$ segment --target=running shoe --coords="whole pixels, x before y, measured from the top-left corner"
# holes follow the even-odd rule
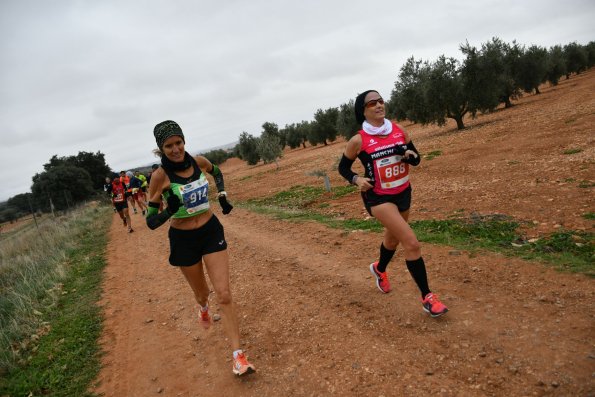
[[[246,357],[242,351],[233,360],[233,374],[240,376],[250,374],[256,371],[255,366],[248,362]]]
[[[427,312],[433,317],[437,317],[442,315],[448,312],[448,308],[439,300],[438,296],[432,293],[428,293],[422,301],[423,309]]]
[[[136,208],[132,209],[134,210],[134,214],[137,214],[137,209]]]
[[[135,231],[131,228],[127,231],[130,233],[134,232]]]
[[[199,307],[199,322],[204,329],[208,329],[211,325],[211,315],[210,317],[208,307],[206,311],[202,311]]]
[[[370,263],[370,269],[371,273],[375,276],[376,280],[376,284],[379,290],[384,293],[389,293],[391,290],[390,281],[389,283],[387,272],[380,273],[377,269],[378,262]]]
[[[121,219],[123,220],[123,225],[126,226],[127,226],[127,223],[126,218]]]

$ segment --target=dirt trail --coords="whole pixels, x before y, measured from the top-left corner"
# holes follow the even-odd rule
[[[231,372],[230,348],[220,321],[207,332],[198,327],[196,303],[180,272],[168,265],[167,227],[150,232],[140,215],[132,215],[136,232],[128,235],[116,215],[110,233],[104,287],[105,332],[101,343],[106,352],[97,390],[108,396],[415,396],[432,395],[455,396],[595,396],[594,280],[580,275],[558,273],[543,265],[491,254],[478,255],[439,246],[423,245],[431,287],[452,310],[443,318],[433,319],[422,311],[417,290],[398,251],[389,268],[394,291],[384,296],[377,290],[367,267],[377,255],[381,235],[364,232],[343,232],[310,222],[298,224],[275,220],[237,208],[228,216],[217,214],[225,226],[232,266],[232,289],[239,313],[243,345],[259,372],[244,379],[235,378]],[[592,181],[595,72],[552,88],[545,88],[541,97],[525,97],[516,108],[471,121],[469,130],[461,133],[448,129],[411,127],[424,153],[441,148],[444,154],[413,171],[415,218],[444,218],[464,207],[466,212],[501,213],[534,222],[536,235],[562,226],[592,231],[593,223],[580,215],[593,210]],[[241,199],[269,194],[295,184],[321,184],[320,180],[307,174],[314,169],[330,169],[345,144],[340,142],[330,146],[288,151],[279,170],[273,165],[250,167],[232,160],[222,166],[231,198]],[[354,218],[365,216],[356,195],[334,202],[327,210]],[[522,187],[503,198],[501,180],[512,181]],[[515,135],[524,117],[530,119],[527,135]],[[571,146],[583,149],[572,157],[560,153]],[[467,162],[459,161],[469,147],[476,148],[467,154]],[[591,182],[591,188],[579,187],[581,181]],[[219,313],[215,295],[211,307]],[[544,116],[544,103],[552,117]],[[332,174],[333,185],[341,182]],[[558,140],[562,126],[565,136]],[[569,167],[557,167],[562,161]]]
[[[377,291],[367,268],[367,259],[376,256],[379,235],[364,232],[344,233],[311,223],[291,225],[235,209],[231,217],[221,217],[227,232],[233,266],[232,285],[240,316],[244,347],[258,368],[257,375],[239,380],[231,375],[228,344],[220,321],[206,333],[196,325],[197,312],[189,289],[178,272],[167,265],[166,229],[153,232],[139,225],[129,236],[116,218],[112,227],[105,286],[106,329],[102,344],[107,353],[99,390],[107,396],[253,396],[332,395],[376,396],[440,394],[445,395],[586,395],[593,390],[593,282],[582,276],[559,274],[535,265],[496,256],[471,257],[442,247],[424,246],[432,287],[452,309],[445,318],[431,319],[421,309],[418,294],[401,260],[391,264],[394,291],[386,296]],[[131,259],[136,247],[146,247],[146,256]],[[140,224],[140,215],[132,218]]]

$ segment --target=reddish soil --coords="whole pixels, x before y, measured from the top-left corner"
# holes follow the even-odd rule
[[[235,378],[231,371],[230,348],[221,321],[205,332],[197,325],[197,309],[190,290],[179,271],[168,265],[167,227],[150,232],[140,215],[133,215],[135,233],[128,235],[115,215],[110,234],[102,304],[105,315],[103,367],[95,390],[109,396],[428,396],[595,396],[594,279],[581,275],[556,272],[546,265],[487,253],[473,253],[423,243],[431,287],[451,309],[447,315],[434,320],[422,311],[418,292],[398,251],[389,268],[394,291],[385,295],[378,292],[367,267],[377,256],[381,235],[372,232],[344,232],[311,222],[297,224],[273,219],[237,208],[227,217],[216,212],[225,226],[232,266],[232,288],[239,315],[243,346],[258,372],[245,378]],[[512,108],[466,120],[468,128],[457,132],[453,122],[443,127],[404,124],[422,153],[443,152],[413,170],[412,182],[414,189],[412,219],[444,219],[456,214],[503,214],[528,223],[527,237],[538,237],[561,228],[593,231],[593,222],[582,215],[595,212],[593,202],[595,144],[595,70],[563,81],[556,87],[542,87],[542,94],[525,96]],[[333,185],[345,184],[334,170],[346,143],[341,140],[329,145],[286,151],[279,164],[249,166],[235,158],[222,165],[231,202],[274,194],[295,185],[322,186],[322,180],[311,173],[327,171]],[[333,202],[324,210],[353,218],[367,218],[357,193]],[[218,312],[215,295],[211,306]]]

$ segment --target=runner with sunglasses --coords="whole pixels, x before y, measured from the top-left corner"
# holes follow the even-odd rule
[[[146,220],[149,228],[153,230],[167,222],[171,218],[168,235],[170,246],[169,261],[171,265],[179,268],[193,291],[199,307],[199,322],[205,329],[211,326],[208,301],[210,292],[204,273],[205,267],[212,284],[220,307],[223,313],[224,325],[233,349],[233,373],[237,375],[248,374],[255,371],[255,367],[248,361],[240,346],[240,335],[237,316],[231,294],[230,281],[229,260],[223,226],[211,210],[208,196],[209,184],[205,173],[209,173],[213,176],[218,192],[218,199],[224,214],[228,214],[233,208],[227,201],[222,172],[206,158],[202,156],[193,157],[185,151],[185,141],[183,132],[177,123],[168,120],[157,124],[154,129],[154,134],[161,158],[161,166],[152,173],[149,189],[149,206]],[[159,213],[159,208],[163,197],[167,203],[167,207]]]
[[[362,198],[368,213],[376,218],[385,228],[383,241],[380,246],[379,260],[370,264],[370,271],[374,275],[378,289],[384,293],[390,293],[391,287],[386,269],[396,250],[399,243],[403,246],[406,265],[412,277],[420,290],[423,309],[433,317],[437,317],[446,313],[448,309],[429,288],[425,264],[421,254],[421,246],[408,222],[411,200],[411,188],[409,178],[409,165],[417,166],[420,162],[420,156],[408,134],[399,126],[386,119],[384,101],[376,90],[368,90],[357,96],[355,103],[355,114],[357,122],[362,124],[362,129],[349,140],[339,165],[339,173],[350,183],[355,185],[360,189]],[[350,169],[358,157],[365,168],[365,174],[362,178]]]

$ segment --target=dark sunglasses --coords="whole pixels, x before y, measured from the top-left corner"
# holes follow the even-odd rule
[[[370,108],[375,107],[378,103],[382,105],[384,104],[384,100],[381,98],[377,98],[379,99],[374,99],[369,101],[363,105],[367,108]]]

